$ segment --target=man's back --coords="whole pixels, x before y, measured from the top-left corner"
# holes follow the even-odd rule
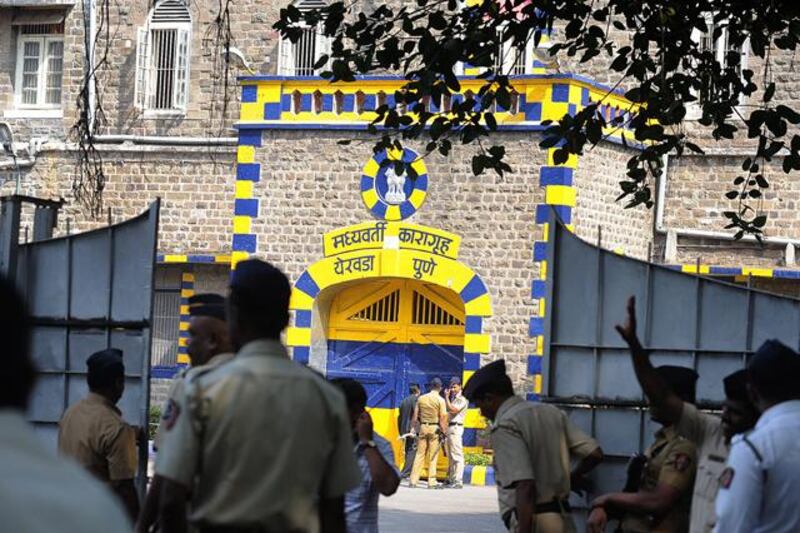
[[[166,433],[162,452],[158,455],[157,472],[163,476],[191,487],[195,472],[200,474],[193,496],[191,518],[192,522],[212,525],[267,526],[276,531],[294,529],[313,532],[318,528],[316,506],[318,497],[339,497],[358,482],[358,472],[352,452],[352,444],[344,402],[340,393],[318,376],[288,359],[282,346],[278,342],[256,341],[245,346],[231,362],[200,375],[188,385],[181,409],[190,408],[184,416],[179,415],[174,427]],[[197,422],[208,416],[205,423]]]
[[[439,394],[438,390],[433,390],[428,393],[420,396],[417,402],[418,404],[419,418],[421,422],[430,424],[439,423],[439,417],[447,412],[444,400]]]
[[[20,413],[7,410],[0,412],[0,479],[4,480],[0,487],[0,530],[12,532],[41,533],[112,533],[130,531],[129,523],[119,503],[104,487],[71,461],[58,458],[46,450]]]
[[[411,430],[412,422],[411,418],[412,418],[414,408],[417,402],[418,396],[414,394],[412,394],[403,399],[399,407],[399,411],[398,430],[401,435],[407,433]]]
[[[99,479],[106,482],[135,478],[138,461],[134,429],[124,422],[118,409],[99,394],[89,393],[86,397],[68,408],[59,424],[58,446],[60,453],[74,459]]]
[[[513,483],[519,475],[528,475],[518,479],[535,479],[537,487],[537,503],[547,502],[557,498],[569,497],[570,485],[570,456],[582,457],[591,453],[597,448],[597,443],[574,426],[560,410],[548,404],[528,402],[513,396],[500,407],[491,434],[495,446],[497,474],[505,486]],[[509,453],[497,450],[498,445],[502,448],[507,441]],[[525,446],[518,446],[518,439],[524,440]],[[519,456],[519,450],[525,451],[524,457]]]
[[[779,404],[763,413],[754,430],[746,436],[738,436],[734,439],[727,468],[721,479],[721,489],[718,496],[717,509],[719,518],[716,531],[746,531],[755,533],[800,531],[800,508],[797,504],[797,496],[800,490],[800,399]]]

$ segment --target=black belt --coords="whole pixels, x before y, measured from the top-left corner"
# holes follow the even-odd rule
[[[554,513],[564,514],[569,513],[572,511],[571,507],[567,499],[561,500],[554,499],[552,501],[541,504],[536,504],[535,514]],[[516,509],[511,509],[503,514],[501,518],[504,523],[506,528],[510,530],[512,517],[516,517]]]
[[[463,426],[463,423],[460,423],[453,422],[449,423],[449,426]]]
[[[573,510],[572,509],[567,499],[560,500],[555,498],[554,500],[544,503],[536,504],[535,514],[554,513],[564,514],[569,513]]]
[[[422,425],[439,425],[439,423],[437,422],[421,422]]]

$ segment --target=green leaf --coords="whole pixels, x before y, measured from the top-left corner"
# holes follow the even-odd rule
[[[767,216],[765,215],[761,215],[756,217],[755,217],[752,222],[753,226],[760,228],[764,227],[767,221]]]

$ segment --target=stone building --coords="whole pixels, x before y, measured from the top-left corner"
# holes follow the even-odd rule
[[[504,356],[520,391],[536,397],[541,391],[542,320],[548,310],[543,304],[543,224],[551,205],[578,236],[619,253],[790,294],[799,293],[792,246],[798,238],[798,185],[776,171],[763,205],[770,217],[764,246],[748,241],[733,242],[723,229],[724,194],[748,147],[742,140],[716,147],[706,155],[669,159],[654,210],[626,210],[614,200],[635,145],[622,143],[623,130],[563,165],[554,165],[552,152],[538,148],[543,122],[597,100],[608,118],[629,112],[629,102],[603,84],[613,81],[605,64],[563,65],[557,74],[536,61],[532,48],[509,55],[517,96],[511,109],[499,109],[496,142],[505,146],[513,174],[471,176],[472,146],[457,146],[450,156],[423,155],[424,144],[411,145],[402,153],[371,153],[372,139],[365,129],[378,105],[390,104],[402,78],[386,75],[360,78],[356,83],[331,85],[318,77],[313,65],[328,43],[310,29],[297,44],[284,43],[271,27],[282,3],[257,0],[237,1],[229,15],[236,53],[227,72],[219,45],[218,2],[170,0],[110,7],[97,1],[0,0],[0,118],[14,133],[16,159],[0,159],[5,179],[2,191],[68,200],[61,216],[72,232],[102,225],[108,217],[91,218],[72,194],[78,151],[71,130],[81,116],[77,104],[89,61],[95,62],[98,87],[89,109],[98,126],[97,146],[107,178],[103,202],[116,222],[143,211],[155,197],[162,197],[152,388],[184,362],[185,300],[193,291],[224,291],[230,265],[253,254],[281,266],[295,284],[292,325],[286,336],[295,357],[333,375],[356,375],[368,385],[378,428],[392,435],[394,410],[410,382],[424,382],[433,375],[469,377],[482,363]],[[437,110],[477,92],[480,83],[467,67],[459,96],[428,104]],[[476,445],[482,421],[471,410],[466,435],[467,445]],[[785,84],[776,97],[797,104],[795,85]],[[87,29],[100,35],[87,51]],[[706,38],[707,46],[723,52],[722,45]]]

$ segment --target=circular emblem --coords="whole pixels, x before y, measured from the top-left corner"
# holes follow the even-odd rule
[[[389,221],[403,220],[414,214],[424,202],[427,192],[428,179],[426,166],[417,153],[409,149],[387,153],[385,149],[374,155],[364,167],[361,182],[361,194],[366,207],[379,219]]]

